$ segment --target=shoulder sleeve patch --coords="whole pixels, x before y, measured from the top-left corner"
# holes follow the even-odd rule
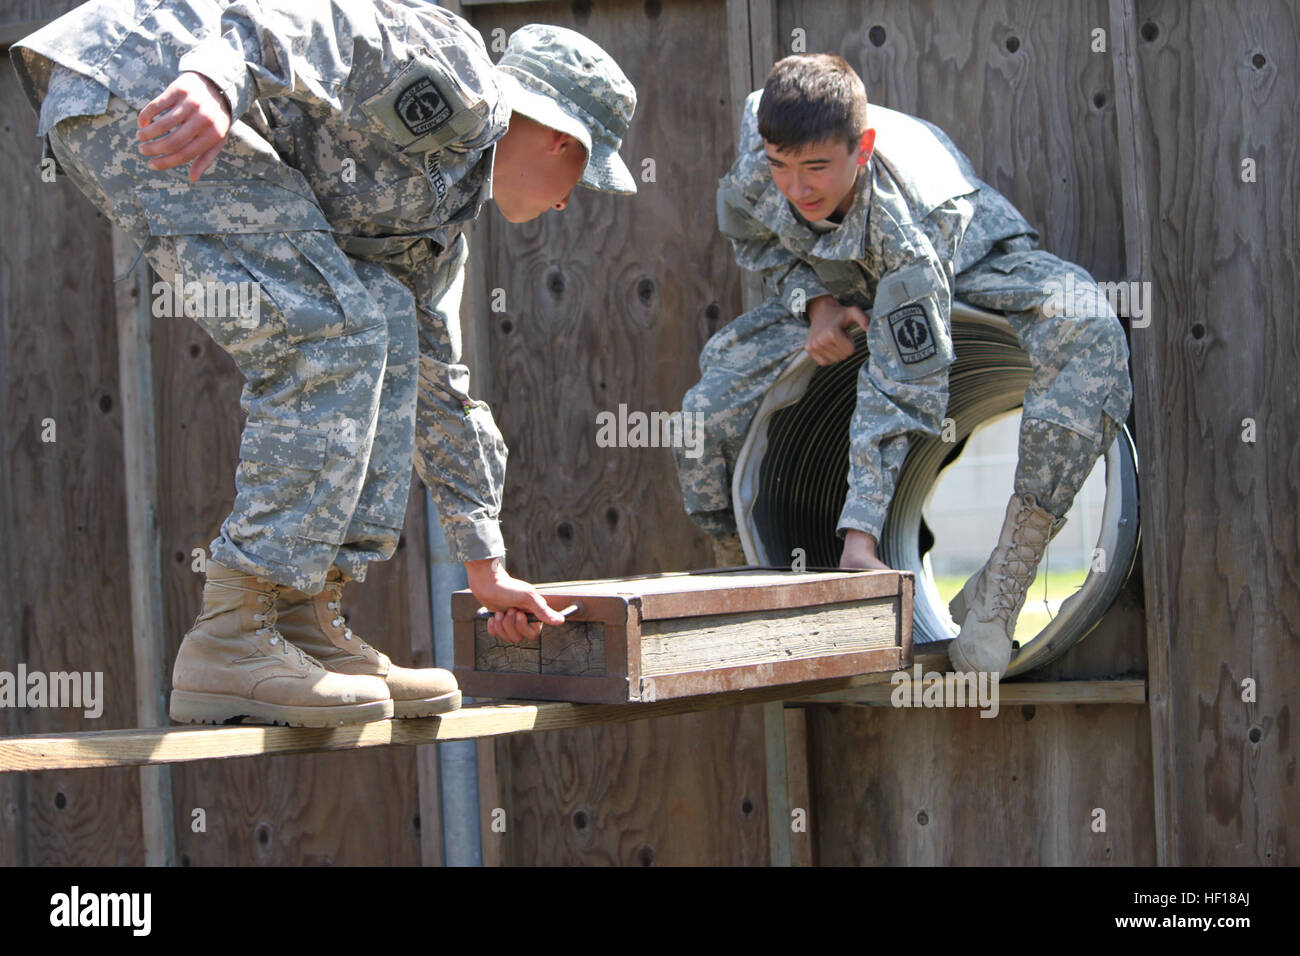
[[[440,149],[474,132],[484,121],[475,108],[481,103],[470,102],[461,85],[437,61],[417,55],[399,74],[378,93],[361,104],[360,109],[390,136],[400,151],[426,151]]]

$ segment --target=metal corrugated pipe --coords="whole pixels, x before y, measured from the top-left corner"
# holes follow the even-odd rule
[[[803,549],[807,567],[836,567],[842,545],[835,527],[847,493],[849,429],[856,401],[856,377],[867,356],[865,333],[857,332],[854,357],[823,368],[803,352],[794,358],[759,408],[737,460],[733,490],[733,502],[746,555],[752,563],[790,566],[795,549]],[[913,638],[917,644],[950,639],[958,631],[938,594],[926,557],[935,542],[921,512],[942,470],[959,457],[969,435],[982,424],[1021,407],[1032,366],[1004,317],[955,302],[952,312],[956,360],[951,370],[948,417],[952,419],[956,441],[913,437],[879,545],[884,563],[916,574]],[[1088,633],[1113,601],[1131,571],[1138,538],[1137,462],[1131,439],[1125,428],[1106,454],[1106,494],[1098,546],[1107,556],[1105,571],[1093,571],[1046,628],[1018,649],[1005,676],[1009,677],[1054,659]]]

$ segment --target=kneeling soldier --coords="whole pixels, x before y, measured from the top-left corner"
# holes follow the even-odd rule
[[[962,630],[949,649],[956,670],[1003,672],[1009,662],[1016,620],[1043,553],[1100,454],[1110,446],[1132,400],[1124,330],[1095,283],[1081,268],[1036,247],[1037,234],[1007,200],[976,177],[969,160],[932,124],[876,106],[870,128],[862,80],[840,56],[812,54],[785,57],[746,101],[737,161],[718,185],[717,208],[720,229],[731,241],[739,264],[762,275],[769,298],[719,331],[700,353],[701,380],[683,399],[683,412],[704,414],[704,453],[694,458],[676,454],[687,513],[714,537],[721,560],[730,564],[742,559],[730,495],[735,460],[758,405],[794,355],[805,349],[823,366],[849,358],[855,351],[849,328],[865,327],[871,357],[860,370],[850,434],[849,490],[837,527],[844,540],[841,567],[884,568],[875,550],[913,432],[939,437],[948,403],[948,371],[954,359],[949,321],[952,298],[1005,314],[1034,367],[1024,402],[1015,485],[996,548],[950,606]]]

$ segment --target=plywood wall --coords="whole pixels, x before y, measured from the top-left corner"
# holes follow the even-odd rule
[[[12,69],[0,70],[0,166],[4,199],[0,203],[0,539],[0,669],[14,673],[21,662],[31,670],[103,673],[103,714],[94,721],[71,709],[0,708],[0,735],[127,727],[135,718],[129,590],[124,586],[125,501],[110,237],[106,222],[73,186],[41,181],[34,117]],[[137,771],[118,770],[0,775],[0,863],[107,865],[141,862],[143,854]],[[53,442],[42,441],[45,420],[53,419]]]
[[[820,705],[806,709],[810,844],[796,853],[823,863],[1293,863],[1297,799],[1291,724],[1300,626],[1296,334],[1298,19],[1293,4],[1164,0],[817,1],[465,3],[462,8],[489,42],[528,21],[552,22],[586,32],[613,53],[640,91],[638,111],[623,151],[641,190],[633,199],[578,191],[567,211],[514,227],[489,208],[475,230],[465,319],[476,394],[490,401],[511,450],[504,523],[511,571],[532,580],[618,575],[709,564],[707,542],[682,515],[669,451],[597,448],[595,414],[608,409],[673,410],[698,376],[696,357],[710,334],[741,310],[741,277],[714,225],[714,187],[734,156],[733,51],[782,55],[795,43],[844,55],[864,75],[872,101],[937,122],[1041,231],[1045,247],[1105,278],[1152,281],[1156,310],[1151,326],[1131,331],[1142,483],[1143,549],[1138,570],[1094,635],[1034,677],[1066,679],[1150,674],[1150,706],[1035,705],[983,720],[977,713]],[[0,665],[105,670],[107,707],[96,723],[64,711],[3,711],[0,734],[121,727],[134,723],[129,601],[124,590],[124,492],[108,226],[70,184],[44,185],[35,174],[35,122],[11,72],[0,71],[4,198],[0,206]],[[765,864],[769,857],[763,710],[756,707],[497,740],[485,808],[506,810],[506,832],[485,832],[485,859],[512,864]],[[413,749],[193,763],[172,768],[178,863],[412,863],[437,856],[419,825],[419,766]],[[232,499],[240,380],[229,360],[188,320],[161,320],[154,355],[168,667],[200,597],[189,554],[210,540]],[[137,770],[0,776],[0,863],[143,863]],[[423,497],[416,494],[399,556],[374,570],[351,612],[359,632],[401,661],[428,650]],[[733,43],[738,13],[762,35]],[[39,420],[54,417],[59,441],[40,443]],[[207,811],[207,833],[191,829],[194,808]],[[1107,53],[1092,51],[1095,29],[1106,30]],[[1255,182],[1242,182],[1242,160],[1255,160]]]
[[[1300,95],[1300,11],[1291,3],[1140,2],[1131,11],[1136,79],[1133,89],[1135,150],[1127,174],[1140,188],[1131,213],[1141,243],[1137,253],[1144,279],[1151,280],[1158,310],[1150,327],[1132,335],[1140,364],[1139,397],[1149,416],[1143,438],[1149,449],[1146,485],[1157,493],[1144,522],[1144,537],[1152,544],[1147,575],[1163,585],[1148,592],[1153,648],[1164,666],[1152,668],[1159,834],[1170,863],[1193,865],[1294,865],[1300,799],[1291,722],[1300,699],[1300,532],[1296,515],[1300,475],[1300,402],[1295,373],[1300,347],[1296,305],[1300,267],[1300,139],[1294,118]]]

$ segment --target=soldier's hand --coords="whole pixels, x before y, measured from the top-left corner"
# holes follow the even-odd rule
[[[830,365],[850,357],[856,348],[847,330],[856,324],[865,330],[868,326],[869,319],[863,310],[854,306],[841,306],[830,296],[822,296],[810,301],[808,308],[810,326],[806,342],[805,349],[819,365]]]
[[[564,623],[564,617],[552,609],[538,591],[528,583],[510,576],[501,566],[499,559],[491,559],[465,562],[470,590],[484,607],[496,613],[488,620],[488,633],[512,643],[537,639],[544,624],[558,625]],[[539,620],[535,623],[529,623],[526,618],[530,612]]]
[[[152,157],[150,169],[163,170],[192,162],[188,179],[195,182],[211,166],[223,146],[232,123],[230,108],[223,93],[210,79],[196,72],[186,71],[140,111],[138,119],[141,155]]]
[[[858,569],[891,570],[877,555],[877,543],[876,538],[861,531],[851,529],[846,531],[844,546],[839,565],[841,569]]]

